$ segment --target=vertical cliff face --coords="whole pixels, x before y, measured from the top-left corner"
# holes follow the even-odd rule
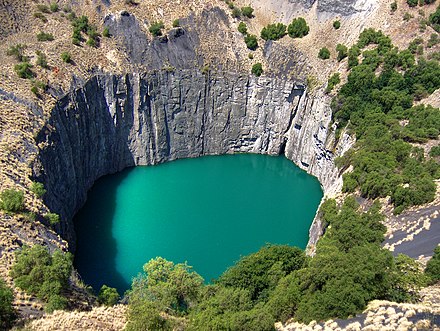
[[[95,77],[60,100],[53,111],[50,119],[38,136],[40,146],[44,145],[39,154],[39,165],[35,165],[35,176],[46,184],[48,191],[45,202],[50,209],[60,214],[64,221],[59,230],[73,244],[74,234],[71,219],[85,201],[87,192],[97,178],[130,166],[155,164],[181,158],[240,152],[258,153],[275,155],[283,154],[320,180],[326,192],[334,189],[338,184],[338,176],[333,164],[333,153],[325,147],[331,115],[326,96],[309,97],[302,85],[280,79],[251,77],[234,74],[223,76],[213,76],[192,70],[182,70],[173,72],[161,71],[145,74],[131,74],[120,76],[103,74]]]

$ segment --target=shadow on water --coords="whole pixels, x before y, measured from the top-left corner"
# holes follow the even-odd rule
[[[92,286],[97,293],[103,284],[117,288],[121,294],[131,286],[116,269],[117,244],[112,232],[112,224],[117,202],[117,189],[119,185],[129,173],[130,169],[126,169],[119,173],[106,176],[98,180],[89,192],[87,202],[76,215],[74,219],[75,230],[77,234],[77,249],[74,263],[85,283]]]

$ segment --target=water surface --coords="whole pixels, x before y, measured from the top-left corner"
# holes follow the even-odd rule
[[[267,243],[295,245],[305,249],[308,239],[308,231],[323,193],[318,180],[301,170],[285,158],[251,154],[239,154],[179,160],[156,166],[129,168],[117,174],[104,177],[97,181],[89,193],[87,202],[74,219],[77,236],[77,248],[75,263],[84,281],[98,290],[103,283],[118,288],[122,294],[128,288],[132,278],[140,272],[144,263],[157,256],[161,256],[176,263],[187,261],[207,282],[217,277],[242,256],[254,252]]]

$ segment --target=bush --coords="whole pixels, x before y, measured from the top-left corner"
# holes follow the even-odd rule
[[[414,7],[418,5],[418,1],[420,0],[406,0],[408,5],[411,7]]]
[[[107,38],[111,37],[110,36],[109,28],[108,27],[104,27],[102,35]]]
[[[38,197],[36,198],[41,198],[46,192],[45,187],[44,189],[44,184],[39,182],[32,182],[30,187],[30,191],[33,193]]]
[[[246,35],[247,33],[247,27],[245,23],[244,22],[240,22],[238,26],[238,30],[241,34]]]
[[[149,29],[149,31],[153,36],[157,37],[162,35],[162,30],[164,27],[164,23],[161,21],[157,22],[152,23]]]
[[[430,278],[431,282],[431,283],[435,283],[439,281],[440,281],[440,245],[435,248],[433,257],[428,261],[425,271],[425,274]]]
[[[22,191],[11,189],[6,189],[0,193],[0,209],[5,211],[8,212],[19,212],[23,210],[24,210],[24,195]]]
[[[438,146],[433,146],[430,150],[429,155],[432,157],[436,157],[440,156],[440,145],[436,145]]]
[[[252,74],[253,74],[258,77],[261,76],[261,75],[263,72],[262,64],[261,63],[257,63],[253,65],[251,70]]]
[[[440,32],[440,6],[438,7],[437,7],[436,11],[429,16],[429,22],[431,26],[432,26],[435,31]]]
[[[328,83],[326,90],[327,93],[331,92],[336,85],[340,83],[340,75],[339,73],[335,73],[329,78]]]
[[[67,301],[62,297],[61,293],[67,289],[69,283],[68,282],[72,269],[72,255],[69,253],[63,253],[58,249],[51,255],[46,247],[40,245],[36,245],[32,247],[25,246],[20,250],[16,252],[16,262],[13,266],[10,272],[11,277],[14,279],[15,285],[25,291],[29,294],[34,295],[48,304],[46,308],[49,312],[55,309],[64,309],[67,305]]]
[[[242,11],[243,16],[250,18],[254,17],[253,13],[254,9],[253,8],[249,6],[246,6],[241,8],[241,13]]]
[[[347,57],[348,55],[348,50],[346,46],[342,44],[337,44],[336,48],[337,54],[337,60],[340,61]]]
[[[244,40],[246,44],[248,49],[252,50],[256,50],[258,46],[257,37],[254,35],[249,35],[245,36]]]
[[[88,38],[87,43],[86,41],[86,45],[87,45],[91,47],[96,47],[97,45],[97,44],[96,40],[92,38]]]
[[[318,57],[321,59],[326,60],[324,59],[329,59],[330,57],[330,52],[326,47],[322,47],[324,48],[321,48],[318,54]]]
[[[392,12],[395,12],[397,9],[397,3],[395,0],[392,4],[391,2],[390,8]]]
[[[34,74],[31,69],[32,67],[32,65],[28,62],[22,62],[20,63],[15,65],[14,68],[15,71],[20,78],[29,79],[33,78],[34,76]]]
[[[286,27],[284,24],[280,23],[275,23],[277,24],[270,24],[263,28],[261,32],[261,38],[265,40],[278,40],[283,37],[286,33]]]
[[[36,18],[40,19],[43,23],[47,23],[48,21],[46,17],[43,13],[39,12],[36,12],[32,15]]]
[[[16,317],[16,315],[12,304],[14,298],[12,289],[9,288],[4,281],[0,277],[0,330],[9,330],[10,327],[12,327],[12,324]]]
[[[232,16],[235,18],[240,18],[242,13],[241,14],[241,10],[239,8],[235,7],[232,10]]]
[[[41,32],[37,34],[37,40],[42,42],[47,41],[53,41],[54,39],[53,35],[49,33]]]
[[[50,11],[53,12],[58,12],[59,8],[58,4],[56,3],[51,3],[50,6]]]
[[[180,20],[178,19],[174,19],[172,24],[173,28],[181,27],[180,26]]]
[[[71,58],[71,54],[68,52],[64,52],[62,53],[61,54],[61,59],[64,61],[62,62],[69,63],[72,61]]]
[[[103,285],[100,290],[98,296],[98,302],[101,304],[108,306],[112,306],[116,304],[120,298],[120,297],[116,289],[117,288],[113,288],[106,286],[108,285]]]
[[[47,61],[47,57],[43,52],[36,50],[37,58],[36,64],[42,67],[47,69],[49,67]]]
[[[58,214],[54,213],[48,213],[44,215],[45,218],[52,226],[58,224],[60,222],[60,218]]]
[[[333,22],[333,26],[335,29],[339,29],[341,25],[340,21],[338,20],[337,20]]]
[[[290,37],[295,38],[301,38],[305,36],[309,33],[309,28],[304,18],[300,17],[299,18],[295,18],[288,27],[288,33]]]
[[[47,13],[47,14],[51,13],[50,8],[46,5],[42,4],[38,4],[37,7],[37,9],[43,13]]]
[[[9,47],[6,53],[8,56],[12,56],[15,57],[16,60],[22,62],[28,62],[26,57],[24,55],[24,50],[26,47],[26,45],[21,44],[17,44],[13,46],[11,46]]]

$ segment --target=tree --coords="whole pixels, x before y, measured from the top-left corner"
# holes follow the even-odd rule
[[[24,55],[24,51],[26,47],[26,45],[22,44],[17,44],[13,46],[11,46],[9,47],[6,54],[9,56],[12,56],[16,58],[16,60],[20,61],[21,62],[28,62],[27,58]]]
[[[31,71],[32,65],[28,62],[22,62],[15,65],[14,68],[15,71],[20,78],[29,79],[33,78],[36,75]]]
[[[243,16],[250,18],[254,17],[253,14],[254,9],[253,8],[249,6],[246,6],[241,8],[241,13],[242,11]]]
[[[156,22],[152,23],[149,29],[149,31],[152,35],[156,37],[157,36],[161,36],[162,34],[162,30],[164,27],[164,23],[161,21]]]
[[[246,35],[247,35],[247,27],[245,23],[244,22],[240,22],[238,26],[238,30],[241,34]]]
[[[116,288],[112,288],[107,286],[108,285],[103,285],[100,290],[98,296],[98,302],[104,305],[108,306],[112,306],[116,304],[120,298]]]
[[[435,248],[433,257],[428,261],[425,271],[425,274],[430,278],[431,282],[431,283],[435,283],[439,281],[440,279],[440,245]]]
[[[11,269],[10,274],[13,279],[16,286],[49,304],[45,307],[47,312],[51,312],[55,309],[61,309],[65,308],[67,304],[67,300],[62,297],[62,292],[68,288],[68,282],[72,269],[72,255],[69,253],[64,253],[59,250],[55,250],[52,256],[46,247],[40,245],[36,245],[32,247],[25,246],[16,253],[16,262]]]
[[[37,56],[37,62],[36,60],[37,65],[41,66],[43,68],[47,68],[49,67],[47,61],[47,56],[42,52],[37,50],[36,52]]]
[[[257,37],[254,35],[246,35],[244,39],[245,42],[248,49],[252,50],[256,50],[258,46]]]
[[[149,261],[143,266],[144,273],[133,280],[132,289],[128,294],[129,304],[129,321],[127,326],[127,330],[145,330],[145,326],[148,325],[155,330],[167,330],[171,328],[172,322],[164,319],[160,313],[165,310],[168,314],[176,317],[186,315],[197,303],[203,282],[203,278],[195,272],[185,263],[175,264],[163,258],[159,257]]]
[[[241,14],[241,10],[239,8],[235,7],[232,10],[232,16],[235,18],[240,18],[242,13]]]
[[[0,330],[7,330],[12,327],[12,323],[16,317],[14,309],[12,305],[14,297],[12,291],[0,277]]]
[[[71,58],[71,54],[68,52],[64,52],[62,53],[61,54],[61,58],[63,61],[63,62],[67,63],[71,63],[72,59]]]
[[[344,59],[344,58],[348,56],[348,49],[345,45],[341,44],[337,44],[336,48],[337,54],[337,60],[340,61]]]
[[[274,24],[270,24],[263,28],[261,32],[261,38],[265,40],[277,40],[283,38],[286,33],[286,27],[284,24],[280,23],[276,23]]]
[[[322,47],[324,48],[321,48],[318,54],[318,57],[321,59],[326,60],[324,59],[329,59],[330,57],[330,52],[326,47]]]
[[[45,41],[53,41],[54,39],[53,35],[50,33],[41,32],[37,34],[37,40],[40,41],[44,42]]]
[[[110,36],[110,34],[109,29],[106,25],[103,30],[103,31],[102,35],[107,38],[111,37]]]
[[[181,27],[180,26],[180,20],[178,19],[174,19],[172,24],[173,28]]]
[[[261,75],[263,72],[262,64],[261,63],[257,63],[253,65],[251,70],[252,74],[256,75],[257,77],[261,76]]]
[[[418,1],[420,0],[406,0],[408,5],[411,7],[414,7],[418,5]]]
[[[341,24],[339,20],[337,20],[333,22],[333,26],[335,30],[336,28],[336,30],[340,28]]]
[[[0,193],[0,209],[1,209],[7,212],[19,212],[23,210],[24,208],[24,195],[22,191],[11,189],[6,189]]]
[[[328,93],[332,91],[334,87],[335,86],[340,83],[340,75],[339,73],[335,73],[329,78],[326,90],[327,94]]]
[[[44,184],[39,182],[32,182],[30,187],[30,191],[33,193],[39,198],[43,197],[43,196],[46,192],[45,187],[44,189]]]
[[[54,213],[48,213],[44,215],[45,219],[53,226],[59,223],[60,221],[60,216],[58,214]]]
[[[288,33],[290,37],[295,38],[301,38],[305,36],[309,33],[309,28],[304,18],[300,17],[299,18],[295,18],[288,27]]]

